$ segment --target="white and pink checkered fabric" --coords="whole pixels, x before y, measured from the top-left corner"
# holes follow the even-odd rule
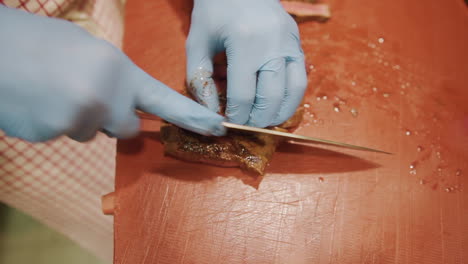
[[[102,215],[100,199],[102,195],[112,191],[114,187],[115,169],[116,141],[100,134],[92,141],[84,144],[76,142],[64,137],[47,143],[33,144],[7,137],[0,130],[0,201],[19,209],[64,234],[103,259],[111,261],[113,252],[113,222],[111,217]],[[106,39],[121,48],[123,32],[123,1],[119,0],[6,0],[0,0],[0,4],[42,15],[59,17],[72,21],[85,28],[94,35]]]
[[[4,0],[0,2],[3,2],[6,6],[22,9],[29,12],[49,16],[57,16],[67,10],[72,2],[75,2],[72,0],[33,0],[35,1],[27,0]]]

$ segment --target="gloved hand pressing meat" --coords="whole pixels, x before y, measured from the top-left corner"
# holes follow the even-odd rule
[[[221,124],[223,118],[193,101],[179,94],[153,78],[135,65],[119,50],[106,41],[95,38],[79,27],[67,21],[33,15],[0,5],[0,129],[10,136],[32,141],[44,141],[65,135],[79,141],[90,140],[101,128],[116,137],[125,138],[135,135],[139,129],[139,120],[135,114],[137,108],[156,115],[176,125],[204,135],[222,135],[226,131]]]
[[[304,62],[304,55],[301,48],[298,27],[292,17],[286,13],[278,0],[195,0],[190,31],[186,46],[188,59],[187,64],[187,80],[189,88],[195,98],[201,103],[213,111],[219,111],[219,101],[216,88],[212,79],[213,65],[212,58],[219,52],[225,50],[228,59],[227,82],[227,98],[226,115],[230,122],[261,127],[277,125],[291,117],[300,103],[307,85],[307,80]]]

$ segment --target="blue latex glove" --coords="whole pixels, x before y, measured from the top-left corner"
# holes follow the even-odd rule
[[[219,111],[219,102],[215,85],[211,77],[213,70],[212,58],[216,53],[225,50],[228,60],[227,79],[227,104],[226,115],[231,122],[261,127],[280,124],[292,116],[303,97],[307,82],[303,52],[301,48],[299,34],[297,25],[290,15],[286,13],[278,0],[195,0],[190,31],[186,46],[188,59],[187,65],[187,82],[197,100],[213,111]]]
[[[65,134],[78,141],[85,141],[94,137],[97,131],[103,129],[113,136],[125,138],[135,135],[139,129],[139,120],[135,114],[135,108],[157,115],[166,120],[179,126],[204,135],[221,135],[226,132],[221,123],[224,118],[193,101],[179,94],[153,78],[136,66],[119,50],[106,41],[95,38],[79,27],[67,21],[38,16],[0,6],[0,127],[7,135],[31,141],[45,141]]]

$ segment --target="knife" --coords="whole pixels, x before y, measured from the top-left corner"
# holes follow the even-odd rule
[[[352,149],[359,150],[368,151],[386,154],[392,154],[392,153],[376,149],[360,146],[334,141],[296,134],[274,130],[254,127],[242,125],[226,122],[222,122],[223,127],[230,129],[268,134],[281,137],[287,138],[296,141],[312,143],[329,145]],[[137,110],[137,113],[140,118],[147,120],[161,120],[159,117]]]

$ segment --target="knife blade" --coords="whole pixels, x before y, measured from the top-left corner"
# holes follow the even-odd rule
[[[297,141],[313,143],[320,144],[330,145],[352,149],[368,151],[386,154],[392,154],[392,153],[376,149],[360,146],[334,141],[296,134],[274,130],[254,127],[242,125],[235,124],[227,122],[222,122],[223,126],[232,129],[268,134],[288,138]]]

